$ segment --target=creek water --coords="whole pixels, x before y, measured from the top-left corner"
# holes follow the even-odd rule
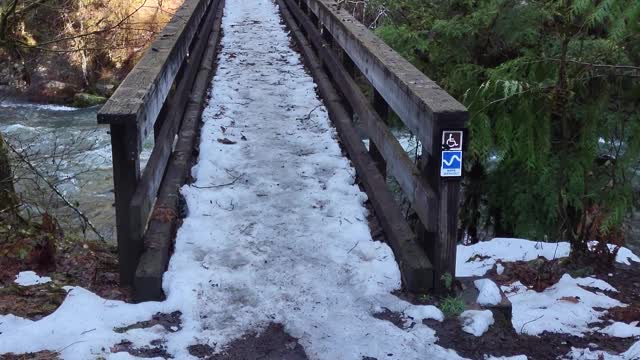
[[[62,106],[22,103],[5,100],[0,103],[0,131],[7,139],[21,156],[28,158],[38,172],[37,174],[23,161],[14,161],[14,172],[17,190],[28,195],[23,197],[30,200],[25,209],[26,214],[36,215],[45,211],[54,215],[64,228],[88,238],[95,239],[99,237],[89,229],[83,230],[82,222],[76,212],[66,205],[64,200],[49,187],[54,186],[66,199],[88,217],[103,237],[112,242],[115,238],[115,219],[110,140],[107,126],[99,126],[96,121],[97,107],[81,109]]]

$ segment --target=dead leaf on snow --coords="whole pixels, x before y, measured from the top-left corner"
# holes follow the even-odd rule
[[[227,139],[229,138],[224,138],[222,139],[217,139],[218,142],[224,144],[229,145],[236,144],[237,142]]]
[[[567,296],[559,298],[560,301],[564,301],[576,304],[579,303],[580,298],[576,296]]]

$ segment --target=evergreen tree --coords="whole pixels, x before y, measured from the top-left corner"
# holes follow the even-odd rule
[[[471,150],[467,158],[467,176],[462,221],[471,236],[487,224],[480,220],[483,212],[498,236],[562,239],[571,241],[574,255],[579,256],[587,254],[587,240],[620,241],[624,217],[630,212],[633,196],[632,183],[640,158],[640,2],[633,0],[482,0],[419,1],[415,0],[374,0],[379,9],[382,5],[388,15],[383,25],[377,29],[379,35],[441,85],[468,106],[470,113]]]

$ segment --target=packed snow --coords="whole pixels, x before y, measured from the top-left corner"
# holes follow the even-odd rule
[[[491,310],[465,310],[459,317],[462,324],[462,330],[466,332],[475,336],[481,336],[488,330],[490,326],[494,324],[493,314]]]
[[[51,282],[51,278],[46,276],[42,277],[38,275],[33,271],[24,271],[19,273],[16,277],[14,282],[19,285],[24,286],[30,286],[48,283]]]
[[[474,286],[478,289],[479,293],[478,297],[476,302],[480,305],[486,306],[489,305],[496,305],[500,303],[502,299],[502,296],[499,288],[492,280],[488,279],[480,279],[474,281]]]

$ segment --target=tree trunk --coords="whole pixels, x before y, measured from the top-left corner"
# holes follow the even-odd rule
[[[12,173],[9,155],[9,150],[1,134],[0,135],[0,217],[4,217],[3,214],[7,212],[7,210],[15,207],[16,203],[16,199]]]

